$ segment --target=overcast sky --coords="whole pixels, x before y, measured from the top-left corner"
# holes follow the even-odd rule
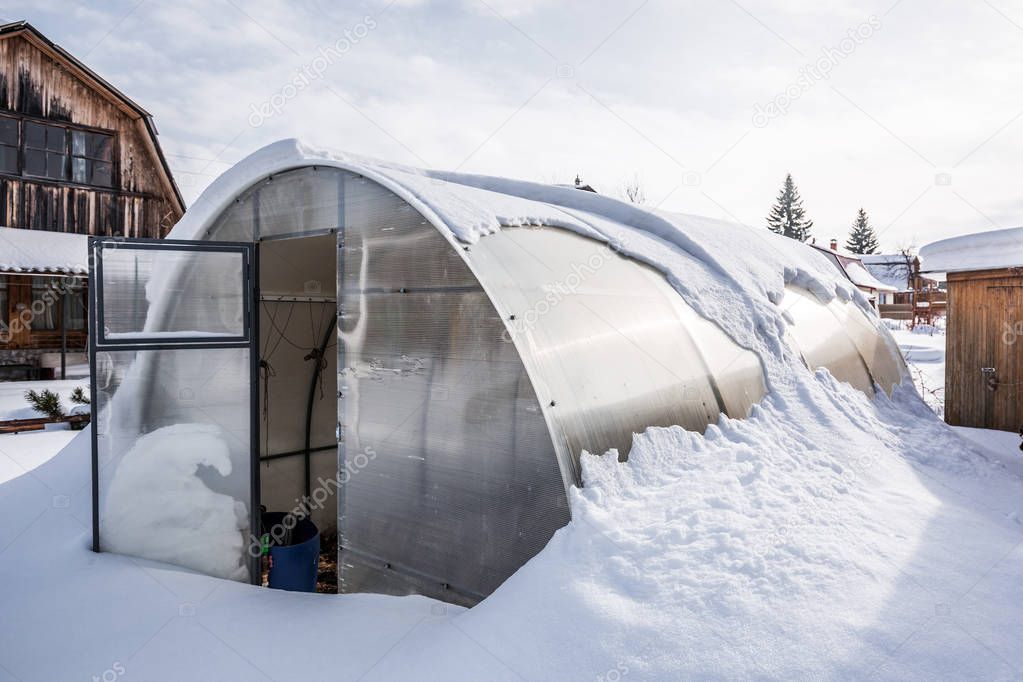
[[[566,183],[578,174],[605,194],[616,194],[627,179],[639,177],[650,205],[761,225],[788,171],[794,175],[819,242],[846,237],[858,207],[866,208],[886,250],[958,234],[1023,224],[1018,160],[1023,156],[1023,58],[1023,2],[1016,0],[699,1],[437,0],[266,2],[219,0],[70,3],[66,2],[0,3],[2,19],[29,21],[153,113],[176,178],[188,202],[232,163],[269,142],[286,137],[413,165]]]

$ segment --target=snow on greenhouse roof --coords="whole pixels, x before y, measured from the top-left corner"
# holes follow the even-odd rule
[[[755,351],[762,360],[768,385],[792,372],[785,335],[790,323],[780,305],[790,284],[811,292],[820,302],[852,301],[881,326],[865,294],[813,247],[760,228],[716,219],[664,211],[568,187],[497,177],[413,168],[343,152],[314,148],[296,139],[286,139],[267,145],[229,168],[206,189],[167,236],[173,239],[204,239],[221,214],[245,191],[272,175],[308,166],[333,167],[356,173],[397,194],[454,243],[471,244],[505,227],[542,226],[566,229],[611,245],[618,252],[659,269],[688,305],[724,330],[739,346]]]
[[[82,235],[35,230],[0,227],[0,272],[13,273],[88,274],[88,236]]]
[[[181,239],[202,239],[214,220],[235,198],[263,177],[304,166],[318,165],[342,168],[374,180],[414,206],[439,229],[462,243],[471,243],[504,227],[545,225],[567,229],[620,247],[623,253],[661,269],[679,291],[698,286],[694,270],[702,271],[707,286],[729,286],[736,291],[751,292],[775,304],[783,297],[785,284],[797,283],[827,302],[836,296],[869,307],[861,293],[808,246],[758,228],[710,218],[666,212],[567,187],[479,175],[418,169],[338,151],[316,149],[290,138],[265,146],[229,169],[205,190],[167,237]],[[680,266],[686,275],[686,283],[678,277]]]
[[[922,271],[931,272],[959,272],[1017,267],[1023,267],[1023,226],[959,236],[931,243],[921,249],[920,254]]]

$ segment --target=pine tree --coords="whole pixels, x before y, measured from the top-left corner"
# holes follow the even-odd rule
[[[854,253],[861,254],[872,254],[877,252],[879,244],[876,233],[870,225],[867,215],[863,208],[860,208],[851,230],[849,237],[846,243],[846,248]]]
[[[786,175],[783,187],[767,219],[767,228],[773,232],[805,242],[809,238],[813,222],[807,218],[802,204],[802,200],[790,174]]]

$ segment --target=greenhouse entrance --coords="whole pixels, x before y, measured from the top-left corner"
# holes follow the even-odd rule
[[[91,245],[95,319],[92,341],[93,399],[98,408],[94,435],[94,548],[182,563],[227,577],[265,584],[268,561],[260,558],[260,539],[251,529],[266,530],[262,510],[310,518],[320,531],[323,551],[320,591],[337,591],[337,429],[336,236],[333,231],[318,236],[269,238],[253,244],[162,240],[93,239]],[[194,499],[172,497],[188,475],[191,466],[204,487],[198,509],[188,509]],[[205,519],[190,529],[189,515],[212,514],[215,533]],[[179,518],[152,523],[168,509],[180,508]],[[153,396],[151,386],[174,386]],[[198,530],[203,539],[185,538],[189,530]],[[169,526],[175,531],[161,538],[160,529]],[[148,504],[166,505],[146,513]],[[238,546],[242,537],[248,537],[248,548]]]
[[[336,235],[329,233],[315,236],[270,238],[258,242],[260,269],[258,300],[259,359],[259,457],[260,503],[270,512],[290,513],[299,519],[308,515],[320,533],[317,591],[337,592],[338,455],[337,314],[336,289],[337,258]]]

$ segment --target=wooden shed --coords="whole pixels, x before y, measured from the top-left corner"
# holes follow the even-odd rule
[[[1018,431],[1023,423],[1023,228],[1012,228],[952,238],[928,245],[921,250],[922,269],[926,272],[945,272],[947,279],[947,330],[945,420],[952,425],[1012,431]]]

